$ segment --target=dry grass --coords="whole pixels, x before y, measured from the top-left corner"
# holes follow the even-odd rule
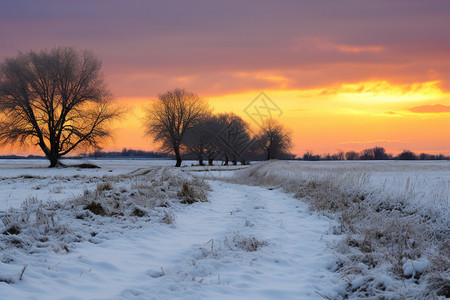
[[[87,210],[88,210],[95,214],[96,215],[106,215],[106,213],[101,204],[94,201],[92,201],[83,208]]]
[[[97,191],[106,191],[113,190],[113,187],[111,183],[109,182],[105,182],[97,184]]]
[[[268,246],[268,242],[264,240],[258,240],[256,237],[252,236],[243,236],[241,235],[237,234],[233,237],[232,241],[233,245],[237,248],[243,250],[247,252],[253,252],[258,251],[261,247],[266,246]]]
[[[194,181],[184,181],[177,195],[183,204],[192,204],[198,202],[206,202],[208,201],[207,196],[207,191],[204,190],[204,186],[199,185]]]
[[[165,224],[174,224],[176,218],[171,207],[179,204],[179,192],[183,190],[183,186],[188,186],[186,197],[191,197],[199,201],[207,201],[207,193],[210,187],[201,180],[192,178],[187,174],[172,168],[155,168],[135,174],[115,177],[96,178],[99,182],[94,190],[85,190],[81,195],[63,202],[41,202],[34,198],[29,198],[23,202],[22,207],[17,209],[10,209],[1,219],[5,226],[0,233],[0,250],[16,249],[18,248],[32,252],[34,248],[50,248],[57,253],[67,253],[74,243],[85,241],[97,243],[99,239],[93,231],[100,231],[104,234],[110,229],[108,224],[129,228],[142,226],[142,222],[157,222]]]
[[[339,274],[348,281],[346,297],[407,297],[419,291],[427,291],[420,297],[427,298],[435,296],[448,296],[450,274],[439,266],[449,265],[449,254],[442,251],[437,254],[436,248],[449,249],[450,233],[448,215],[448,200],[449,188],[446,182],[435,184],[432,195],[423,195],[420,190],[425,187],[416,179],[408,178],[404,181],[397,179],[392,183],[385,183],[381,190],[371,189],[371,172],[362,167],[342,169],[329,169],[325,171],[312,164],[307,164],[305,173],[305,164],[278,162],[261,163],[243,171],[236,177],[228,180],[232,182],[266,186],[270,188],[282,187],[285,192],[291,193],[309,204],[309,209],[328,215],[336,220],[331,232],[345,236],[339,241],[329,244],[330,249],[336,253]],[[414,279],[404,274],[403,265],[407,261],[428,260],[429,264],[422,274],[417,273]],[[391,276],[396,282],[395,286],[404,291],[393,290],[377,280],[379,273]],[[420,197],[429,197],[435,208],[431,205],[426,206],[420,205]],[[354,278],[361,278],[362,284],[356,288],[351,283]],[[370,167],[382,172],[383,166],[373,164]],[[396,189],[386,190],[394,185]],[[388,165],[387,169],[392,171]]]
[[[175,214],[174,214],[170,211],[164,211],[164,215],[161,217],[160,222],[166,224],[170,225],[175,223]]]

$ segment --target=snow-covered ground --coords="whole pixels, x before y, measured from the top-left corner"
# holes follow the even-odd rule
[[[280,187],[284,191],[309,204],[310,209],[331,217],[337,224],[331,226],[331,231],[343,238],[328,247],[335,253],[338,267],[336,271],[346,284],[345,297],[355,298],[368,297],[392,299],[434,299],[450,296],[450,211],[448,203],[450,196],[450,165],[449,161],[423,162],[379,161],[371,162],[283,162],[279,161],[260,164],[236,174],[228,181],[270,187]]]
[[[343,238],[332,231],[338,222],[318,213],[312,213],[294,190],[290,191],[283,185],[321,178],[334,178],[343,184],[360,183],[359,190],[371,192],[370,197],[409,195],[411,201],[448,212],[448,202],[450,186],[450,162],[278,162],[253,166],[228,166],[197,167],[188,162],[180,169],[172,169],[173,160],[90,160],[101,169],[48,169],[45,160],[0,160],[0,211],[7,212],[7,219],[0,223],[0,299],[291,299],[337,299],[345,295],[349,277],[355,291],[369,280],[367,275],[356,277],[349,273],[345,279],[338,270],[336,252],[329,248]],[[206,178],[209,185],[208,202],[197,202],[191,205],[181,203],[183,199],[199,192],[204,193],[208,187],[194,178]],[[103,215],[96,215],[85,208],[91,199],[111,208]],[[253,175],[264,181],[263,186],[242,185]],[[378,275],[376,280],[395,287],[387,273]],[[21,213],[21,202],[27,200],[28,210]],[[12,231],[11,224],[19,224]]]
[[[85,189],[91,189],[95,188],[100,178],[104,179],[110,177],[129,174],[140,170],[162,166],[172,166],[176,163],[172,160],[124,159],[111,160],[99,159],[79,160],[69,159],[61,160],[65,165],[94,164],[101,168],[90,169],[74,168],[74,167],[48,169],[49,161],[44,159],[2,159],[0,162],[0,212],[8,209],[12,207],[20,207],[21,203],[28,198],[35,198],[40,201],[46,201],[51,200],[60,201],[65,200],[70,197],[75,197],[83,193]],[[194,164],[194,161],[184,161],[183,166],[187,168]]]
[[[237,185],[224,182],[209,181],[211,188],[207,202],[184,205],[174,201],[169,205],[175,217],[175,223],[169,225],[135,217],[128,220],[118,219],[118,223],[91,215],[89,230],[97,233],[93,239],[76,243],[68,242],[64,252],[48,249],[48,244],[15,249],[4,245],[0,267],[0,293],[4,299],[109,299],[113,298],[154,299],[182,298],[187,299],[294,299],[322,299],[318,294],[336,295],[335,287],[338,281],[330,270],[334,265],[333,256],[325,251],[329,223],[329,219],[309,214],[306,205],[280,191],[257,187]],[[52,170],[22,166],[20,170],[10,170],[17,179],[3,175],[2,186],[8,186],[16,180],[22,182],[22,187],[17,183],[16,189],[26,193],[31,185],[62,185],[60,196],[73,197],[72,189],[95,189],[97,179],[110,180],[121,190],[133,191],[124,182],[103,177],[112,169],[114,174],[144,174],[147,169],[158,168],[157,164],[147,165],[120,162],[116,170],[112,164],[104,163],[101,170],[74,170],[64,169],[54,170],[62,179],[51,176]],[[83,232],[84,226],[75,219],[63,224],[68,231]],[[207,171],[216,175],[226,172],[215,167]],[[83,180],[67,181],[69,177],[79,173]],[[197,174],[198,168],[186,167],[182,171]],[[31,174],[34,178],[20,177],[20,174]],[[20,281],[20,272],[27,266]],[[11,173],[3,167],[3,174]],[[138,180],[134,175],[127,180]],[[33,184],[24,184],[28,180],[32,180]]]

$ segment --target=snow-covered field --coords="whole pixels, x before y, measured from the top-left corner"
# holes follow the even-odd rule
[[[311,210],[328,216],[337,223],[331,225],[331,231],[343,239],[329,244],[328,248],[334,252],[338,267],[336,271],[345,283],[345,297],[355,298],[412,299],[435,299],[439,297],[450,297],[450,212],[449,208],[450,186],[450,165],[449,161],[425,162],[402,162],[398,161],[352,162],[271,162],[258,165],[237,174],[228,181],[260,186],[277,187],[310,205]]]
[[[62,160],[63,163],[69,165],[78,165],[84,163],[94,164],[100,167],[95,169],[69,168],[48,169],[48,160],[38,159],[9,159],[0,161],[0,211],[4,211],[12,207],[20,207],[21,203],[28,198],[34,197],[40,201],[54,200],[59,201],[82,194],[85,189],[91,189],[96,187],[99,179],[129,174],[140,170],[162,166],[171,166],[175,163],[171,160],[106,160],[102,159],[94,160],[76,160],[70,159]],[[184,161],[182,166],[190,166],[194,161]]]
[[[358,206],[370,227],[384,233],[362,204],[367,198],[371,208],[376,202],[378,208],[387,203],[395,203],[387,215],[395,214],[401,201],[401,210],[416,213],[418,208],[427,213],[434,223],[426,223],[428,232],[439,229],[444,239],[448,236],[448,200],[450,196],[450,162],[270,162],[249,166],[224,166],[198,167],[187,161],[181,169],[173,169],[171,160],[90,160],[101,169],[82,169],[76,168],[48,169],[45,160],[0,160],[0,221],[0,299],[332,299],[359,297],[375,292],[388,298],[421,298],[429,285],[420,276],[439,252],[443,251],[443,270],[439,280],[448,280],[448,255],[438,243],[420,251],[421,256],[404,261],[401,279],[374,249],[362,256],[352,244],[360,245],[368,238],[358,226],[358,232],[349,231],[342,220],[349,212],[318,206],[335,201],[333,194],[358,195]],[[366,262],[367,257],[371,257],[373,266]],[[404,280],[400,290],[397,280]],[[354,217],[355,224],[364,223]],[[80,164],[80,160],[66,163]],[[312,198],[321,199],[313,203]]]

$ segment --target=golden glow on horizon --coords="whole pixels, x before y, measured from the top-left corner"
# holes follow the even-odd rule
[[[448,126],[450,119],[450,94],[442,91],[439,87],[439,81],[410,84],[393,84],[386,81],[370,81],[308,90],[265,90],[266,94],[280,107],[283,112],[279,119],[293,133],[294,153],[301,156],[307,149],[317,153],[336,152],[339,148],[345,151],[360,150],[367,147],[383,146],[390,152],[396,153],[406,149],[421,152],[450,154],[450,131]],[[113,126],[115,138],[109,146],[105,146],[105,151],[119,151],[123,148],[150,150],[156,150],[156,145],[153,145],[151,138],[145,137],[142,125],[145,107],[151,103],[152,97],[146,98],[120,98],[116,101],[128,107],[127,115]],[[259,93],[259,91],[250,91],[242,93],[211,97],[207,98],[215,113],[233,112],[241,116],[250,123],[251,119],[245,113],[245,109]],[[262,77],[283,83],[286,78],[266,75]],[[254,132],[258,126],[251,124]],[[6,149],[2,149],[4,154]]]
[[[444,128],[450,117],[450,113],[419,113],[413,109],[423,105],[448,104],[449,94],[444,93],[439,87],[439,81],[410,84],[392,84],[386,81],[371,81],[359,83],[305,90],[265,90],[266,94],[282,109],[283,113],[279,119],[293,132],[294,153],[301,155],[308,149],[320,153],[342,150],[356,150],[377,145],[386,147],[389,151],[398,152],[404,149],[411,149],[415,151],[450,153],[450,135]],[[121,103],[126,103],[133,108],[133,115],[127,122],[127,140],[133,136],[133,143],[119,143],[134,145],[129,147],[148,149],[155,149],[149,138],[144,139],[141,121],[143,116],[142,107],[149,104],[150,99],[120,99]],[[251,123],[251,119],[245,113],[245,109],[259,93],[259,91],[250,91],[241,93],[207,98],[215,113],[234,112]],[[257,126],[252,124],[253,131],[257,130]],[[273,80],[285,80],[274,76]],[[270,79],[269,75],[260,75]],[[143,142],[135,144],[136,140]],[[244,72],[241,76],[247,76]]]

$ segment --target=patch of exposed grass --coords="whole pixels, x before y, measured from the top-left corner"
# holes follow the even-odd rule
[[[137,207],[136,208],[135,207],[131,213],[132,216],[143,217],[147,214],[145,211]]]
[[[175,222],[175,216],[172,212],[168,211],[164,211],[164,214],[160,220],[161,223],[170,224],[174,224]]]
[[[85,209],[90,211],[96,215],[105,215],[106,213],[102,205],[99,203],[93,201],[84,207]]]
[[[206,192],[200,188],[202,188],[203,187],[193,184],[194,183],[188,181],[184,181],[177,195],[181,200],[181,203],[186,204],[192,204],[198,202],[206,202],[208,201]]]
[[[109,182],[105,182],[97,184],[97,191],[106,191],[113,190],[113,187],[111,183]]]
[[[12,225],[3,232],[4,235],[16,235],[20,234],[20,228],[18,226],[14,225]]]
[[[242,250],[249,252],[253,252],[258,251],[261,247],[269,245],[268,244],[268,242],[263,240],[258,240],[256,237],[252,236],[246,237],[239,235],[235,235],[232,241],[235,247]]]

